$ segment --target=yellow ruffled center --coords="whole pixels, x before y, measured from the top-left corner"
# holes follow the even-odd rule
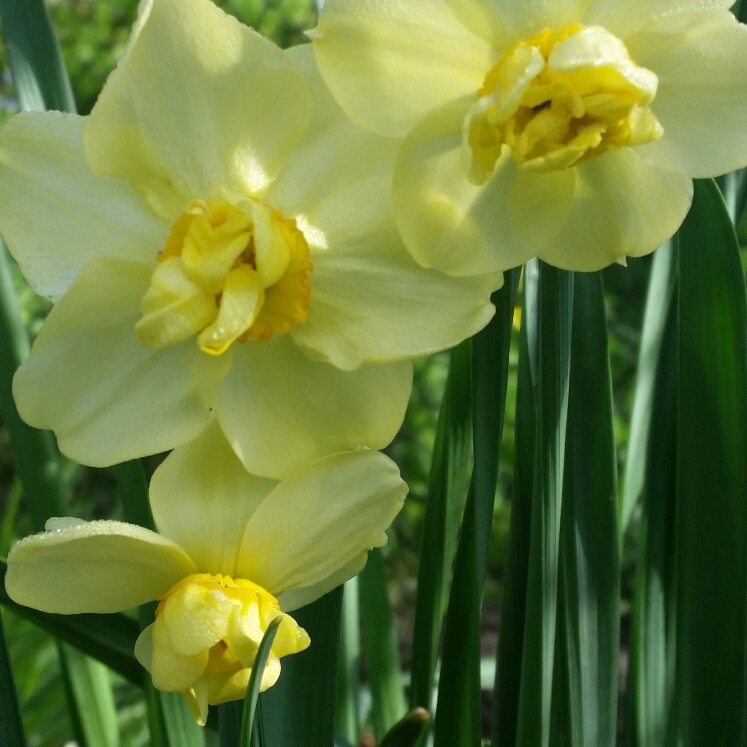
[[[308,274],[311,270],[308,245],[295,222],[253,198],[235,202],[194,200],[175,221],[153,272],[150,285],[141,303],[142,317],[134,327],[143,344],[162,349],[194,336],[201,349],[208,354],[221,355],[235,342],[269,339],[272,335],[287,332],[307,319],[311,290]]]
[[[260,690],[264,691],[276,682],[280,674],[280,658],[303,650],[310,645],[309,635],[288,615],[283,614],[276,598],[261,587],[247,580],[220,575],[194,574],[177,583],[159,602],[152,630],[152,650],[149,661],[142,662],[151,673],[155,686],[161,690],[182,692],[199,723],[204,724],[209,706],[240,699],[244,697],[260,642],[268,626],[275,618],[282,616],[261,681]]]
[[[465,120],[463,156],[468,176],[475,184],[484,184],[491,176],[504,151],[521,167],[546,172],[570,167],[611,151],[654,141],[663,136],[663,129],[649,106],[656,95],[658,79],[654,73],[635,64],[621,41],[602,27],[570,25],[557,32],[546,29],[513,45],[488,73]]]

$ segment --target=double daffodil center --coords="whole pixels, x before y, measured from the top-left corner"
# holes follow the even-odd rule
[[[203,724],[209,706],[243,698],[259,646],[269,624],[276,618],[282,616],[262,675],[260,689],[265,690],[276,682],[280,673],[279,658],[304,650],[310,644],[309,635],[288,615],[283,614],[276,598],[260,586],[244,579],[235,579],[229,576],[202,573],[189,576],[179,582],[160,600],[153,629],[152,675],[161,689],[182,691],[197,719]]]
[[[308,245],[294,220],[288,219],[260,201],[247,198],[235,202],[198,200],[192,201],[173,224],[152,275],[150,285],[141,303],[142,317],[134,327],[143,344],[162,349],[194,336],[200,348],[208,354],[221,355],[235,342],[269,339],[273,334],[288,332],[307,318],[311,290],[307,275],[311,270]]]
[[[635,64],[621,41],[602,27],[570,25],[557,32],[546,29],[511,46],[488,73],[464,122],[463,141],[463,159],[468,176],[475,184],[483,184],[491,177],[500,158],[507,152],[519,167],[545,172],[568,168],[611,151],[654,141],[662,137],[663,129],[649,106],[656,95],[658,80],[654,73]]]

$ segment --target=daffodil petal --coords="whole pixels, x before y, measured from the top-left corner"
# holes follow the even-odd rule
[[[296,342],[313,356],[347,370],[355,369],[365,362],[383,362],[420,355],[452,346],[484,326],[494,312],[488,294],[502,282],[500,276],[478,276],[458,281],[419,267],[399,239],[390,206],[391,172],[398,141],[369,133],[351,122],[341,111],[322,82],[308,46],[287,52],[305,73],[314,102],[310,125],[286,170],[268,190],[268,199],[290,215],[302,215],[314,267],[311,277],[312,301],[307,321],[290,332]]]
[[[278,601],[282,609],[286,612],[291,612],[320,598],[362,571],[367,561],[368,555],[368,550],[361,553],[348,563],[320,582],[301,588],[293,588],[281,593],[278,597]]]
[[[623,149],[583,164],[576,169],[578,177],[573,207],[561,232],[540,256],[554,266],[572,270],[590,271],[599,269],[628,256],[641,256],[651,252],[673,235],[684,219],[692,200],[692,180],[685,175],[661,171],[637,154],[635,149]]]
[[[582,21],[588,25],[598,24],[603,26],[620,38],[625,37],[638,29],[645,28],[654,19],[669,14],[673,16],[682,14],[690,10],[727,9],[733,4],[732,0],[679,0],[675,3],[670,0],[624,0],[591,0]]]
[[[468,180],[461,157],[462,137],[461,126],[468,107],[466,100],[435,111],[404,139],[395,168],[393,187],[393,201],[396,219],[403,239],[417,261],[425,267],[433,267],[452,275],[463,276],[503,271],[519,265],[545,248],[559,230],[567,216],[573,196],[575,175],[572,169],[540,174],[517,168],[506,155],[498,164],[496,171],[486,184],[477,187]]]
[[[747,78],[744,73],[747,68],[747,26],[738,23],[729,11],[671,13],[652,22],[626,41],[632,57],[640,64],[654,71],[659,79],[659,88],[651,108],[663,127],[664,136],[661,140],[642,147],[640,153],[664,168],[677,168],[696,178],[717,176],[747,165]]]
[[[160,690],[170,692],[176,692],[184,690],[192,686],[200,677],[204,671],[208,661],[209,653],[207,649],[191,655],[180,654],[171,647],[171,642],[165,621],[161,615],[156,620],[151,627],[152,644],[150,665],[149,669],[155,687]]]
[[[385,531],[401,508],[407,489],[394,462],[378,452],[360,451],[335,455],[320,461],[282,481],[254,513],[246,527],[239,564],[242,576],[251,579],[276,595],[294,588],[302,589],[320,583],[351,563],[362,553],[386,541]]]
[[[48,316],[29,356],[15,375],[13,386],[15,400],[22,418],[32,426],[54,430],[62,453],[81,463],[102,467],[175,447],[195,437],[209,423],[211,397],[231,361],[225,356],[216,359],[202,354],[192,340],[160,351],[141,344],[133,329],[140,315],[139,303],[149,284],[149,267],[123,261],[102,259],[90,263]]]
[[[143,6],[139,30],[118,69],[111,75],[86,125],[85,148],[92,168],[96,173],[124,178],[143,192],[152,206],[163,216],[173,218],[189,200],[199,197],[214,198],[221,188],[240,193],[259,191],[275,176],[307,123],[309,102],[303,78],[277,47],[205,0],[152,0]]]
[[[507,37],[513,41],[539,31],[544,28],[557,28],[579,20],[590,0],[524,0],[520,2],[513,0],[447,0],[445,1],[470,29],[502,46]]]
[[[255,476],[246,471],[227,442],[216,423],[212,423],[197,439],[174,450],[153,474],[150,490],[152,512],[159,531],[179,544],[193,559],[202,572],[238,576],[236,563],[238,552],[247,522],[261,502],[278,483]]]
[[[64,293],[87,263],[97,257],[116,257],[138,261],[151,259],[162,245],[168,226],[150,212],[128,184],[92,175],[84,158],[82,135],[84,118],[57,112],[41,113],[22,113],[10,119],[0,130],[0,202],[2,209],[0,231],[27,279],[37,293],[55,300]]]
[[[28,537],[15,544],[8,555],[8,570],[4,581],[8,595],[19,604],[46,612],[67,614],[119,612],[158,598],[181,578],[195,572],[196,568],[189,556],[176,544],[156,533],[138,526],[115,521],[93,521],[74,524]]]
[[[289,336],[285,335],[261,343],[244,345],[235,350],[231,371],[222,382],[217,412],[219,421],[234,450],[248,470],[255,474],[278,479],[325,455],[360,445],[381,449],[391,441],[402,422],[411,387],[411,364],[404,362],[379,366],[369,366],[353,372],[344,372],[327,363],[312,360],[300,351]]]
[[[315,263],[313,302],[308,319],[291,333],[298,345],[315,357],[347,370],[355,369],[365,363],[380,363],[432,353],[452,346],[483,328],[494,314],[494,308],[489,299],[491,292],[503,282],[500,274],[453,278],[435,270],[427,270],[417,265],[401,244],[394,226],[320,256]]]
[[[487,42],[466,29],[443,0],[375,0],[354,3],[343,0],[326,0],[318,27],[311,33],[316,58],[324,78],[341,106],[351,118],[362,126],[383,135],[402,136],[426,113],[443,103],[479,89],[486,71],[491,67],[491,49]]]

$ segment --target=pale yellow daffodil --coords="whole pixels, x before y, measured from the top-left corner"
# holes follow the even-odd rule
[[[157,689],[183,693],[198,720],[204,724],[208,706],[243,698],[261,637],[272,619],[311,602],[362,570],[368,550],[387,541],[384,532],[401,507],[407,490],[393,462],[378,452],[358,451],[329,456],[280,482],[248,474],[214,424],[193,443],[177,448],[154,473],[151,486],[151,505],[159,533],[121,522],[51,519],[45,532],[21,540],[10,549],[5,583],[9,596],[20,604],[47,612],[67,614],[119,612],[158,598],[155,622],[142,631],[135,648],[136,657],[150,673]],[[310,638],[287,614],[281,622],[260,684],[263,690],[273,685],[280,675],[280,657],[306,649]]]
[[[54,113],[17,115],[0,132],[0,230],[34,290],[57,302],[13,384],[20,415],[33,426],[54,430],[63,453],[82,463],[103,466],[185,444],[216,419],[246,468],[275,479],[329,453],[363,445],[378,449],[389,443],[401,423],[410,391],[412,357],[451,346],[481,328],[493,313],[488,294],[500,283],[500,275],[457,282],[416,264],[399,239],[389,200],[389,183],[397,141],[371,134],[349,122],[322,85],[308,47],[283,52],[205,0],[152,0],[145,2],[129,48],[88,118]]]
[[[650,252],[675,233],[692,200],[692,178],[716,176],[747,165],[747,30],[728,10],[732,0],[371,0],[327,0],[318,26],[311,34],[322,76],[351,119],[375,132],[403,139],[394,172],[393,203],[402,236],[419,263],[460,276],[511,268],[536,255],[559,268],[588,271]]]

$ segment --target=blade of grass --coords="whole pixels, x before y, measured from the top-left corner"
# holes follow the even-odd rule
[[[25,747],[26,742],[10,660],[6,644],[2,616],[0,614],[0,691],[1,695],[0,700],[0,745],[5,745],[19,747]]]
[[[251,747],[252,735],[255,719],[255,715],[262,676],[279,626],[282,620],[282,616],[277,616],[268,626],[259,645],[250,676],[244,700],[240,731],[239,747]]]
[[[448,378],[437,426],[420,547],[416,605],[414,622],[410,696],[410,706],[430,709],[438,644],[458,532],[470,479],[472,446],[471,417],[471,341],[466,341],[451,351]]]
[[[342,586],[312,604],[293,612],[293,617],[308,632],[312,643],[307,650],[283,659],[281,676],[276,684],[260,696],[259,722],[264,743],[268,747],[321,747],[334,744],[335,726],[335,700],[342,600]]]
[[[344,584],[343,594],[340,650],[338,664],[336,712],[336,733],[352,744],[358,744],[360,737],[359,699],[360,687],[360,631],[358,589],[358,578],[354,577]]]
[[[60,644],[61,659],[64,664],[62,668],[63,680],[69,693],[69,700],[77,705],[70,713],[80,744],[92,747],[115,747],[119,742],[116,708],[112,691],[110,673],[104,665],[88,658],[78,650],[65,644]]]
[[[619,514],[619,530],[622,539],[645,484],[645,480],[652,413],[655,407],[654,395],[660,353],[668,311],[673,303],[676,274],[676,263],[672,245],[668,243],[657,250],[654,255],[649,280],[637,367],[635,389]]]
[[[503,425],[508,374],[508,362],[514,307],[519,270],[506,273],[504,286],[492,296],[497,312],[489,325],[473,339],[473,410],[475,466],[458,546],[444,632],[442,660],[434,734],[434,747],[479,746],[481,737],[480,626],[484,585],[487,571],[488,551],[497,478],[498,456]]]
[[[537,367],[538,290],[539,270],[535,260],[524,267],[524,297],[519,345],[515,426],[514,482],[508,545],[504,573],[504,591],[501,609],[500,628],[496,658],[496,668],[493,702],[492,747],[516,744],[519,692],[518,684],[521,680],[521,661],[524,636],[534,469],[536,408],[534,400],[533,377]]]
[[[64,66],[58,44],[54,36],[43,0],[0,0],[0,16],[2,20],[2,31],[15,88],[22,110],[43,111],[48,109],[71,112],[76,111],[71,87]]]
[[[406,705],[402,683],[402,674],[393,615],[387,592],[384,561],[380,550],[376,548],[370,552],[367,564],[359,577],[360,615],[368,681],[372,699],[372,717],[374,734],[380,741],[389,728],[405,715]]]
[[[677,541],[678,599],[676,673],[677,734],[685,747],[707,744],[747,744],[747,546],[747,302],[738,242],[722,197],[713,181],[700,181],[696,182],[693,206],[678,236],[679,250],[677,476],[678,504]]]
[[[619,618],[619,558],[617,536],[616,474],[610,373],[602,280],[600,273],[583,273],[574,278],[573,323],[565,468],[561,523],[558,648],[556,661],[560,661],[562,676],[557,679],[553,699],[568,725],[568,743],[578,747],[612,747],[616,744]]]
[[[522,656],[522,674],[520,687],[517,743],[536,747],[547,747],[549,741],[557,608],[558,565],[561,504],[565,457],[565,445],[570,369],[574,275],[540,264],[538,316],[539,324],[537,382],[537,424],[531,534],[530,538],[526,622]]]
[[[631,744],[641,747],[662,747],[665,743],[667,722],[670,710],[673,684],[676,594],[676,577],[674,563],[676,508],[676,411],[677,357],[676,305],[673,301],[668,309],[653,390],[651,421],[647,439],[645,476],[641,498],[642,513],[639,532],[635,592],[633,604],[631,660],[627,694],[630,717],[626,725]]]

